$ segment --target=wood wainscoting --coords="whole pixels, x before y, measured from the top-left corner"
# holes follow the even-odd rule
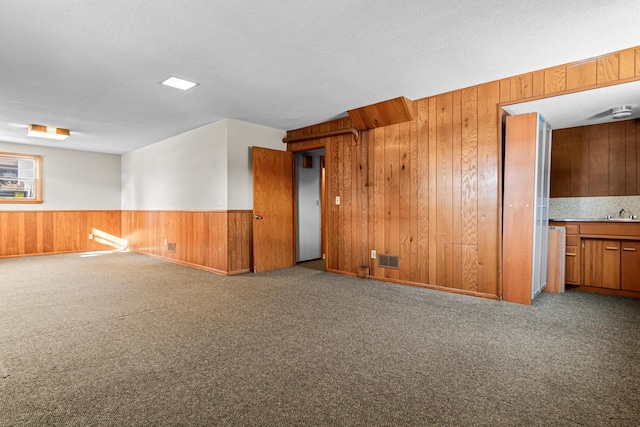
[[[74,210],[72,211],[0,211],[0,257],[8,257],[101,250],[119,248],[121,243],[121,212],[117,210],[106,210],[94,211]]]
[[[252,210],[229,210],[227,211],[122,211],[122,233],[128,244],[128,248],[133,251],[158,257],[174,262],[224,275],[231,275],[249,272],[252,268]],[[176,244],[172,249],[169,244]]]
[[[346,118],[289,131],[286,136],[297,140],[288,145],[289,152],[324,147],[327,169],[327,217],[324,226],[327,233],[327,270],[353,276],[368,269],[370,278],[433,288],[490,298],[501,298],[502,180],[502,151],[501,106],[510,104],[640,80],[640,48],[633,48],[585,60],[537,71],[413,101],[408,121],[360,131],[359,139],[349,134],[305,141],[303,137],[334,130],[351,128],[354,124]],[[376,259],[371,258],[371,250],[383,255],[399,256],[398,268],[381,267]],[[335,197],[340,195],[340,205],[334,204]]]

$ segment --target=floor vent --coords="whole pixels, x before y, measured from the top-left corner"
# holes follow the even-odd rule
[[[168,252],[176,253],[176,244],[175,242],[173,243],[169,243],[167,244],[167,248]]]
[[[392,268],[399,268],[399,256],[384,255],[380,255],[378,256],[379,262],[379,267]]]

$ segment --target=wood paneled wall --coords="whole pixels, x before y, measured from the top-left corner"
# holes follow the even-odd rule
[[[127,242],[130,250],[163,258],[171,261],[204,269],[226,275],[237,274],[250,271],[252,267],[252,211],[122,211],[122,233]],[[168,246],[164,244],[165,239],[170,243],[176,243],[176,252],[168,252]]]
[[[624,121],[556,130],[553,131],[553,140],[551,174],[551,197],[584,197],[640,195],[640,120],[634,119]]]
[[[288,144],[290,152],[325,146],[327,161],[327,269],[344,274],[355,275],[365,266],[373,278],[493,298],[500,298],[502,139],[500,106],[640,79],[640,47],[583,61],[542,70],[414,101],[413,121],[364,131],[357,140],[351,135]],[[327,130],[349,128],[352,122],[347,118],[288,132],[288,137],[308,135]],[[369,255],[374,248],[378,254],[399,255],[399,269],[381,268]],[[335,205],[335,196],[341,196],[341,205]]]
[[[109,249],[119,246],[121,234],[121,211],[0,211],[0,257],[54,253],[76,252]],[[89,234],[93,235],[93,239],[89,240]]]

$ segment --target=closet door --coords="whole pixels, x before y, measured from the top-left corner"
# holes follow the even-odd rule
[[[549,166],[550,152],[550,133],[548,124],[536,113],[508,116],[506,120],[503,215],[503,300],[530,305],[532,300],[546,286],[547,266],[548,230]]]

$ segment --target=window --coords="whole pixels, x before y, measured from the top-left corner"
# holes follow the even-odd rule
[[[42,183],[41,178],[42,156],[0,152],[0,203],[42,203]]]

